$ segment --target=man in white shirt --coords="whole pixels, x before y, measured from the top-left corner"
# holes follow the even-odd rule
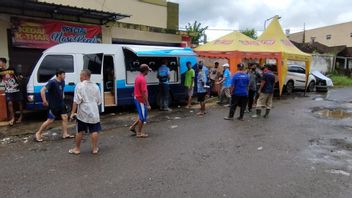
[[[72,108],[71,116],[71,120],[76,117],[77,121],[77,133],[75,137],[75,147],[69,150],[69,154],[80,154],[80,144],[83,136],[83,132],[88,132],[91,134],[92,148],[92,153],[97,154],[99,150],[97,146],[98,134],[101,130],[99,109],[98,107],[102,102],[100,94],[99,87],[94,83],[90,81],[91,72],[87,69],[83,69],[80,74],[80,82],[75,89],[74,100]]]

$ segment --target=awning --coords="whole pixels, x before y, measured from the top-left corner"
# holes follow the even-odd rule
[[[39,2],[35,0],[0,0],[0,13],[23,16],[53,19],[85,23],[99,24],[101,25],[105,24],[109,22],[120,20],[131,16],[118,13],[108,12],[102,11],[83,8],[73,7],[64,5],[60,5],[51,3]]]
[[[161,57],[167,57],[190,56],[194,56],[196,55],[191,48],[185,48],[169,47],[165,47],[147,46],[124,46],[123,48],[131,51],[137,55],[137,56],[144,57],[152,56]]]

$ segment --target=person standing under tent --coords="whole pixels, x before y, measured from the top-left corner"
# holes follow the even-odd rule
[[[272,69],[270,65],[265,65],[264,68],[262,76],[261,84],[258,92],[259,96],[256,107],[256,114],[252,116],[252,117],[256,118],[261,116],[262,107],[266,109],[265,115],[264,113],[264,118],[268,118],[270,111],[272,107],[272,103],[274,91],[275,81],[275,74],[271,71]]]
[[[248,97],[249,77],[246,71],[244,71],[244,64],[241,63],[237,65],[237,67],[239,71],[235,73],[232,79],[231,92],[232,93],[230,110],[228,116],[223,119],[228,120],[233,120],[234,115],[236,110],[236,107],[239,106],[240,108],[240,116],[236,119],[243,121],[244,121],[244,114],[247,103]]]
[[[231,90],[230,92],[231,86],[231,74],[229,68],[229,64],[227,63],[223,64],[224,72],[222,79],[217,83],[219,84],[223,83],[220,93],[220,102],[219,100],[218,104],[222,105],[225,97],[227,100],[227,101],[226,105],[228,106],[230,105],[231,95]]]

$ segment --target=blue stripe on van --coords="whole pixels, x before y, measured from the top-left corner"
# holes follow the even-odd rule
[[[28,95],[33,95],[34,97],[34,101],[32,102],[27,102],[26,107],[26,109],[31,110],[45,109],[44,108],[42,104],[42,101],[40,93],[40,90],[45,86],[34,86],[34,93],[28,93]],[[64,90],[65,94],[71,93],[71,95],[74,91],[75,87],[74,85],[65,85],[65,86]]]
[[[126,81],[124,80],[117,80],[116,82],[116,86],[118,89],[121,88],[126,88],[127,86],[126,85]]]
[[[75,86],[76,85],[65,85],[64,90],[65,94],[67,92],[74,92]],[[40,93],[41,89],[45,86],[34,86],[34,93]]]

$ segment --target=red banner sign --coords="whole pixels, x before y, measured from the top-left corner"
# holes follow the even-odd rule
[[[214,44],[217,45],[231,45],[233,42],[233,40],[223,40],[217,39],[219,40],[215,40]]]
[[[30,48],[36,48],[45,49],[60,43],[71,42],[96,43],[101,43],[102,37],[102,31],[101,26],[91,25],[86,25],[56,21],[50,21],[29,19],[11,18],[12,28],[12,40],[13,46],[17,47]]]
[[[259,42],[255,41],[245,40],[239,40],[241,44],[245,45],[254,46],[259,46],[260,45]]]

